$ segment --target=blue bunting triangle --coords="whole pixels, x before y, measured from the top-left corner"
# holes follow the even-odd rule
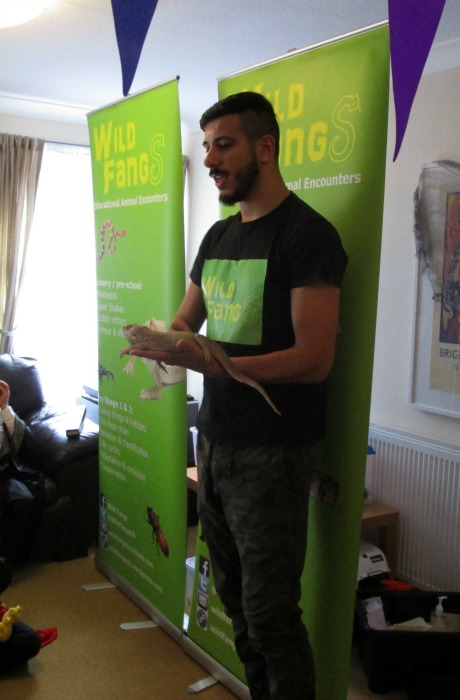
[[[412,106],[421,76],[435,36],[444,8],[445,0],[388,0],[391,61],[396,119],[396,142],[393,160],[396,160],[403,140]]]
[[[143,46],[158,0],[111,0],[113,14],[122,72],[123,95],[127,96],[132,84],[137,68]]]

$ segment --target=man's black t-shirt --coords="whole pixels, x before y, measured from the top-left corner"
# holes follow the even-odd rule
[[[202,288],[207,310],[207,335],[220,342],[230,356],[260,355],[291,347],[294,343],[294,333],[291,320],[291,289],[313,285],[320,282],[340,288],[347,261],[339,236],[333,226],[292,192],[276,209],[258,220],[242,223],[238,213],[213,225],[204,238],[191,273],[191,280]],[[266,384],[265,388],[282,415],[277,416],[257,391],[232,379],[212,379],[205,376],[203,400],[197,426],[210,439],[240,447],[259,445],[279,445],[290,446],[311,444],[324,436],[325,384]]]

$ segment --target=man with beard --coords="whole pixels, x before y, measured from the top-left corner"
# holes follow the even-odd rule
[[[199,124],[204,132],[205,164],[218,189],[221,203],[228,205],[239,203],[240,212],[213,225],[203,240],[191,272],[191,283],[170,328],[197,332],[206,319],[208,336],[220,342],[240,371],[263,385],[282,415],[277,415],[256,391],[231,379],[214,359],[207,361],[198,345],[179,340],[176,353],[131,350],[135,354],[171,364],[180,364],[204,374],[204,391],[198,419],[199,447],[198,511],[209,552],[216,589],[233,624],[236,649],[243,663],[252,700],[312,700],[315,696],[314,662],[299,603],[301,592],[300,580],[305,560],[309,493],[315,467],[315,444],[324,436],[325,408],[325,382],[333,362],[339,315],[340,288],[347,258],[334,227],[287,188],[279,171],[279,127],[271,103],[258,93],[244,92],[223,99],[204,113]]]

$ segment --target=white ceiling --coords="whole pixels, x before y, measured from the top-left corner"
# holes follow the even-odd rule
[[[388,0],[232,0],[224,3],[218,0],[159,0],[146,40],[130,93],[138,92],[178,75],[182,121],[186,130],[197,130],[200,114],[217,99],[217,78],[281,55],[294,48],[298,49],[388,19]],[[38,19],[14,28],[0,29],[0,112],[45,117],[86,124],[86,112],[122,99],[122,77],[110,0],[54,0],[52,7]],[[444,12],[426,70],[435,70],[460,64],[460,0],[447,0]]]

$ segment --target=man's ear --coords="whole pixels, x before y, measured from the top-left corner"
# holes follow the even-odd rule
[[[257,151],[260,163],[268,162],[275,158],[275,142],[274,137],[268,134],[258,139],[257,144]]]

